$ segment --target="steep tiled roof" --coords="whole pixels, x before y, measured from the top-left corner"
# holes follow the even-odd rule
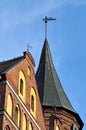
[[[24,56],[20,56],[22,57],[19,57],[9,60],[1,62],[0,63],[0,74],[1,74],[5,73],[9,70],[14,66],[20,62],[24,59]]]
[[[41,102],[43,106],[47,106],[62,107],[74,112],[75,112],[75,111],[72,106],[65,93],[63,89],[57,74],[55,69],[53,63],[50,51],[49,45],[47,39],[45,39],[44,45],[42,51],[39,65],[36,75],[36,80],[38,85],[38,89]]]
[[[64,91],[58,76],[56,72],[55,68],[53,64],[52,58],[49,46],[47,39],[45,39],[44,44],[41,55],[39,64],[38,69],[36,73],[36,80],[37,82],[39,95],[42,106],[46,107],[50,107],[52,108],[57,107],[55,108],[60,108],[64,109],[73,114],[74,114],[77,119],[80,123],[81,124],[80,129],[82,129],[83,125],[83,123],[80,117],[73,108],[69,100]]]

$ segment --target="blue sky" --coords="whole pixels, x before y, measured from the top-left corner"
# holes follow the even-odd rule
[[[27,50],[27,43],[29,43],[32,47],[30,51],[35,61],[36,67],[35,66],[35,71],[36,71],[38,64],[45,37],[44,24],[43,20],[42,20],[45,16],[58,18],[56,19],[58,20],[54,21],[48,22],[48,40],[50,47],[54,64],[59,77],[64,89],[74,108],[79,114],[85,125],[86,123],[86,70],[86,0],[44,0],[42,1],[38,0],[32,1],[34,0],[0,0],[0,46],[1,44],[0,51],[0,61],[1,61],[13,58],[19,56],[21,56],[23,52]],[[85,130],[86,126],[84,126],[83,130]]]

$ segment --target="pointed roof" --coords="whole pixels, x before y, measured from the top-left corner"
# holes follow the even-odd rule
[[[39,65],[36,75],[36,79],[37,81],[39,94],[42,105],[45,106],[61,107],[66,108],[68,110],[75,112],[75,111],[72,106],[65,93],[63,89],[57,74],[53,64],[52,57],[50,51],[49,45],[47,39],[45,39],[44,44],[42,51]]]
[[[33,58],[31,54],[29,53],[31,52],[24,52],[23,55],[24,56],[22,56],[5,61],[1,62],[0,63],[0,74],[3,74],[7,72],[11,69],[22,61],[26,58],[29,57],[30,59],[33,63],[35,65],[34,59]]]
[[[66,110],[75,115],[75,116],[80,123],[80,129],[82,129],[84,124],[79,115],[73,108],[69,100],[64,91],[58,76],[56,72],[55,68],[53,64],[52,58],[49,46],[47,39],[45,39],[44,44],[43,46],[41,55],[39,64],[36,74],[36,80],[37,82],[39,95],[42,106],[51,107],[55,107],[62,108]]]
[[[9,60],[1,62],[0,63],[0,74],[6,73],[8,71],[13,67],[24,59],[24,56],[20,56],[22,57],[19,57]]]

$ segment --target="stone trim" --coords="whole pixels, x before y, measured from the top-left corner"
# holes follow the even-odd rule
[[[10,122],[14,127],[16,130],[20,130],[19,129],[15,124],[7,113],[3,110],[1,112],[0,110],[0,115],[5,115],[5,116]]]
[[[8,85],[8,86],[14,94],[18,100],[25,110],[34,123],[38,129],[38,130],[42,130],[39,126],[34,118],[31,114],[26,107],[23,102],[17,94],[13,88],[7,80],[5,80],[0,83],[0,84],[4,84],[3,83]]]

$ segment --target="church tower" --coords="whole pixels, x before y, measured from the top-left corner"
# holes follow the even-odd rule
[[[42,107],[43,111],[44,118],[45,122],[46,130],[82,130],[83,126],[83,123],[79,115],[74,109],[71,104],[64,91],[58,76],[56,72],[55,68],[53,64],[52,58],[49,46],[47,38],[45,38],[45,39],[42,51],[38,68],[36,75],[36,79],[38,87],[38,90]]]
[[[0,63],[0,130],[82,130],[83,126],[83,123],[79,115],[74,109],[71,104],[67,96],[64,91],[58,76],[54,67],[51,54],[50,49],[47,38],[47,21],[54,20],[56,20],[50,17],[50,18],[45,17],[44,22],[45,20],[45,39],[41,54],[39,65],[35,76],[34,71],[35,63],[32,56],[29,51],[24,52],[22,56],[9,60],[1,62]]]

